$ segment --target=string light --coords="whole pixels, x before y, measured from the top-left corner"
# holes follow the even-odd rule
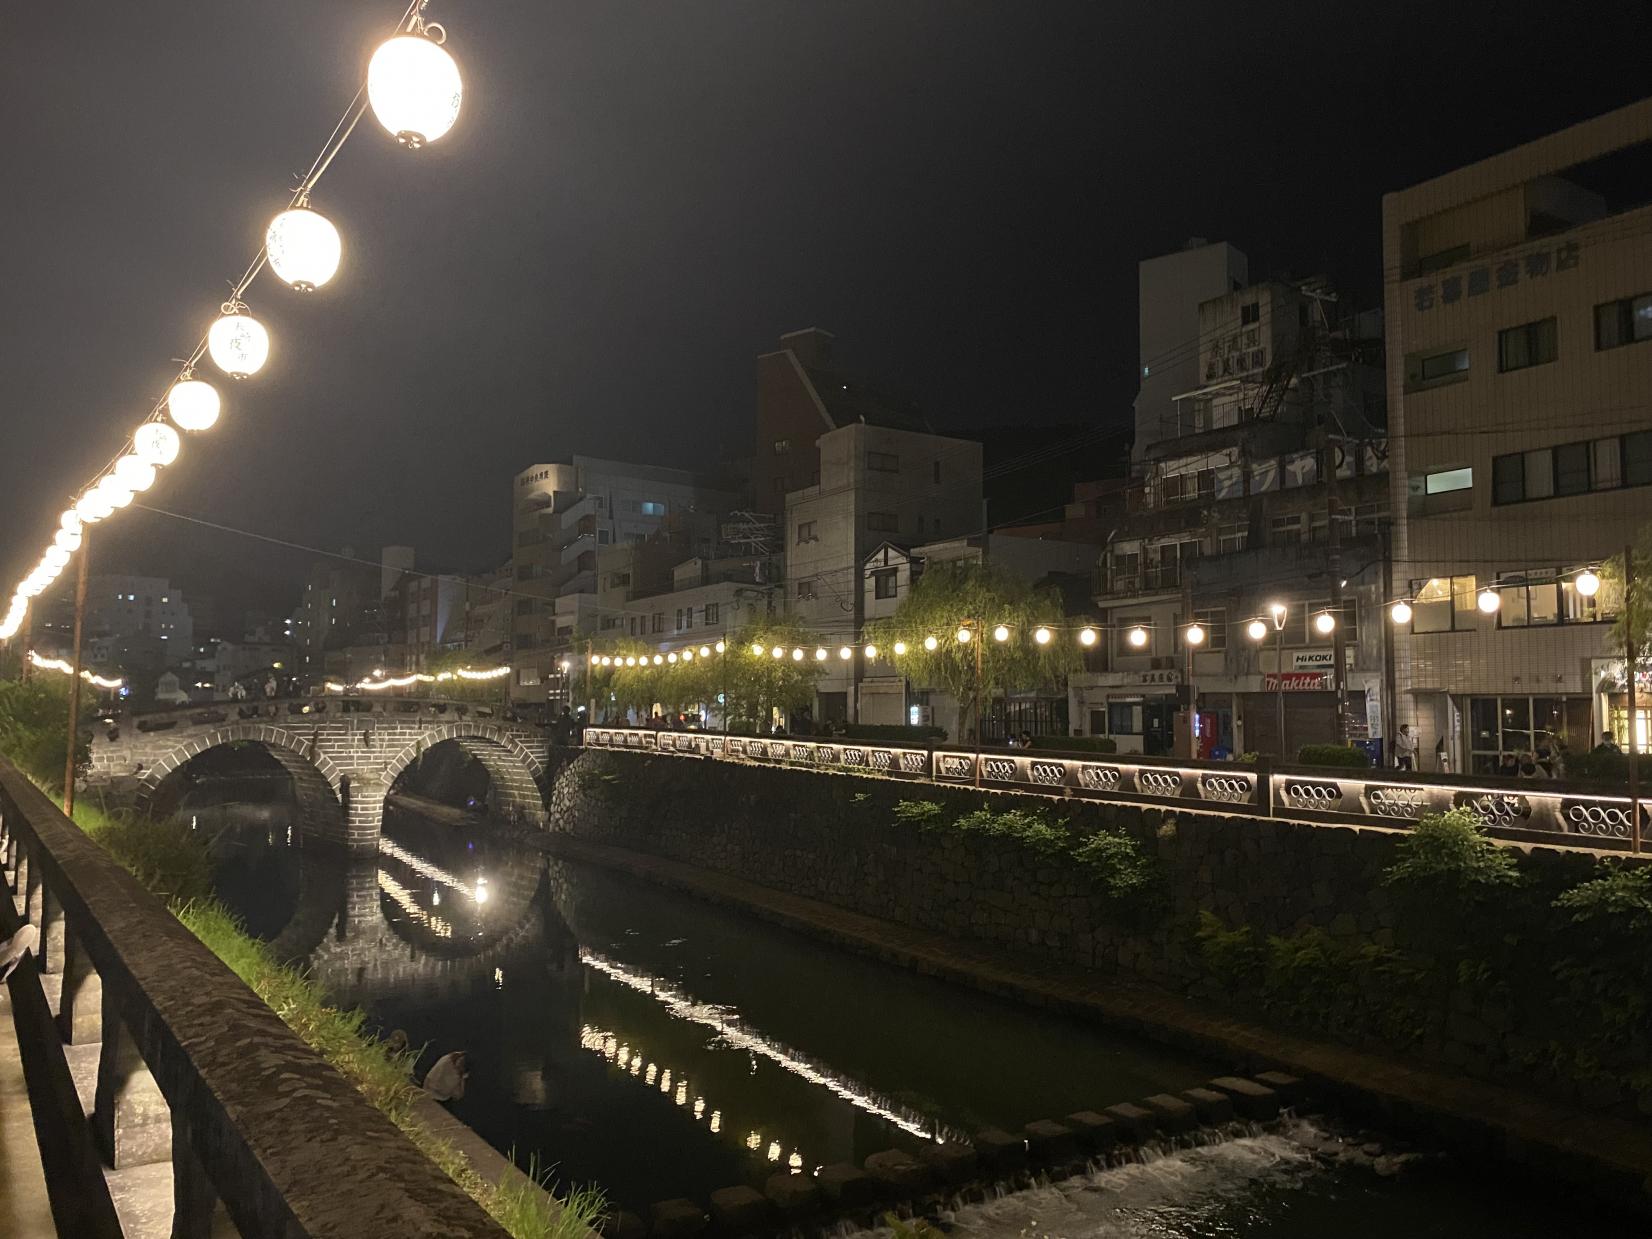
[[[28,654],[28,659],[35,668],[55,671],[72,676],[74,672],[73,666],[65,660],[45,658],[32,649]],[[124,679],[103,677],[83,669],[80,677],[97,687],[105,689],[119,689],[125,684]]]
[[[869,643],[865,647],[863,653],[868,661],[875,661],[878,655],[878,647],[874,644]]]
[[[218,393],[210,383],[193,378],[192,371],[186,370],[184,376],[170,388],[166,402],[168,414],[177,428],[188,431],[203,431],[212,427],[218,419],[220,412],[220,401]]]
[[[800,648],[794,648],[792,652],[792,657],[794,661],[802,661],[804,654],[803,650]]]
[[[1150,638],[1146,629],[1139,625],[1129,629],[1127,636],[1128,643],[1133,647],[1138,648],[1144,647]]]
[[[1330,635],[1336,629],[1336,618],[1330,611],[1323,611],[1315,616],[1314,625],[1316,631],[1323,635]]]
[[[152,486],[157,476],[155,466],[134,452],[122,457],[116,464],[114,472],[116,477],[123,487],[135,493],[142,493]]]
[[[1052,634],[1049,628],[1045,626],[1040,626],[1034,630],[1034,639],[1037,644],[1042,645],[1046,645],[1052,640]]]
[[[1409,603],[1404,600],[1394,602],[1390,609],[1390,617],[1395,624],[1408,624],[1413,618],[1413,609]]]
[[[783,647],[776,645],[771,649],[771,654],[774,659],[782,659],[785,654]]]
[[[829,657],[825,648],[817,648],[814,656],[817,661],[824,661]]]
[[[961,627],[956,631],[955,635],[957,642],[961,644],[966,644],[972,639],[973,635],[969,627]]]
[[[1476,604],[1481,612],[1489,615],[1497,612],[1500,607],[1500,595],[1488,586],[1477,595]]]
[[[1601,587],[1601,578],[1593,569],[1585,569],[1577,574],[1573,581],[1574,587],[1580,596],[1587,597],[1594,597]]]
[[[1189,646],[1200,646],[1205,641],[1206,635],[1205,629],[1200,625],[1195,623],[1188,626],[1184,632],[1184,639]]]
[[[1246,625],[1246,631],[1249,638],[1255,641],[1261,641],[1265,639],[1268,633],[1268,626],[1261,618],[1254,618]]]
[[[342,251],[341,239],[335,226],[323,216],[311,209],[306,200],[276,215],[266,230],[265,247],[270,267],[276,275],[294,289],[303,292],[313,291],[330,280],[339,267]]]
[[[908,648],[905,642],[897,640],[893,646],[893,651],[896,656],[902,656],[906,654]]]
[[[714,647],[716,653],[721,654],[725,653],[726,649],[725,641],[719,640]],[[704,653],[703,648],[701,653]]]
[[[925,650],[932,652],[938,648],[939,642],[937,638],[932,635],[925,637],[923,643]]]
[[[142,424],[133,434],[133,452],[156,467],[163,467],[171,464],[176,460],[180,450],[181,441],[176,431],[164,422],[153,421]]]
[[[844,661],[849,661],[853,656],[853,652],[850,646],[842,646],[838,651],[840,659]]]
[[[220,316],[208,331],[208,354],[216,366],[232,378],[238,380],[250,377],[262,369],[269,356],[270,342],[267,330],[249,313],[245,304],[235,299],[223,304]]]
[[[1096,645],[1098,635],[1095,629],[1091,627],[1086,627],[1079,632],[1079,640],[1081,644],[1087,647]]]
[[[445,40],[445,30],[435,23],[425,24],[415,16],[413,32],[397,35],[377,48],[368,66],[368,98],[378,122],[409,150],[416,150],[446,134],[457,120],[462,100],[462,81],[455,61],[439,43]]]
[[[1000,643],[1007,642],[1010,636],[1010,630],[1006,625],[1000,624],[994,628],[993,635],[995,640]]]

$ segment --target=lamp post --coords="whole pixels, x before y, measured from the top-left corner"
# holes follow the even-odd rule
[[[1206,632],[1200,624],[1193,622],[1184,629],[1183,636],[1188,652],[1189,720],[1190,758],[1197,760],[1199,756],[1199,718],[1194,654],[1206,639]]]
[[[63,808],[65,814],[72,817],[74,806],[76,763],[76,752],[78,740],[80,687],[82,675],[82,652],[89,555],[89,530],[83,529],[77,560],[73,631],[72,671],[68,702],[65,777]]]
[[[1276,663],[1276,723],[1281,759],[1286,755],[1284,710],[1283,651],[1283,631],[1288,612],[1286,605],[1277,601],[1269,604],[1268,611],[1275,637]],[[1247,634],[1259,644],[1267,638],[1268,626],[1260,617],[1252,620],[1247,627]]]

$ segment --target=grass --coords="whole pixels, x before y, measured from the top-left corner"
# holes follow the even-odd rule
[[[297,969],[279,962],[267,944],[248,934],[240,921],[211,895],[212,865],[207,841],[182,820],[151,818],[85,801],[76,805],[73,818],[85,832],[167,904],[182,923],[272,1009],[293,1031],[358,1088],[368,1101],[388,1117],[425,1156],[445,1172],[515,1239],[580,1239],[596,1229],[608,1206],[602,1192],[593,1186],[574,1186],[558,1199],[549,1194],[549,1176],[533,1163],[528,1174],[539,1187],[513,1177],[498,1185],[479,1174],[460,1150],[433,1132],[418,1117],[413,1106],[421,1093],[410,1081],[414,1052],[395,1053],[365,1029],[365,1013],[329,1005],[322,989]]]

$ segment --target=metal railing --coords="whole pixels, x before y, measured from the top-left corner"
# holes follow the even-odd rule
[[[1599,847],[1628,846],[1632,836],[1629,796],[1582,785],[1436,776],[1376,768],[1365,770],[1256,763],[1186,761],[1137,755],[1002,749],[974,750],[853,740],[726,736],[722,734],[597,726],[585,729],[584,743],[589,748],[693,756],[881,775],[923,782],[1309,822],[1403,826],[1428,815],[1456,808],[1471,810],[1497,836]],[[1647,811],[1642,805],[1641,838],[1647,834]]]
[[[352,1238],[368,1234],[503,1238],[505,1233],[451,1179],[415,1149],[385,1115],[303,1041],[158,901],[10,764],[0,758],[0,845],[7,888],[40,934],[40,950],[9,982],[55,998],[57,1074],[66,1080],[63,1045],[100,1044],[90,1136],[111,1168],[171,1161],[173,1235],[207,1235],[220,1202],[240,1234]],[[63,1194],[90,1190],[73,1162],[50,1165],[49,1148],[85,1149],[88,1126],[77,1104],[58,1121],[80,1129],[40,1134],[55,1214]]]

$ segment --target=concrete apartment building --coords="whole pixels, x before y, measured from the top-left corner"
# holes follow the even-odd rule
[[[1229,245],[1201,245],[1141,264],[1142,354],[1132,486],[1125,513],[1100,560],[1094,600],[1106,630],[1106,668],[1071,677],[1069,711],[1073,734],[1112,736],[1121,751],[1161,754],[1175,750],[1177,719],[1198,694],[1201,751],[1293,753],[1304,743],[1382,737],[1385,664],[1380,626],[1372,627],[1383,601],[1383,536],[1388,494],[1379,315],[1347,316],[1323,281],[1241,283],[1245,258]],[[1285,607],[1283,626],[1257,643],[1247,627],[1277,602]],[[1207,637],[1190,652],[1182,634],[1195,619]],[[1323,615],[1336,619],[1330,634],[1315,623]],[[1343,675],[1337,676],[1335,647],[1343,648]]]
[[[1399,715],[1419,732],[1425,756],[1443,738],[1455,770],[1490,771],[1501,753],[1535,751],[1560,739],[1572,750],[1591,747],[1603,730],[1628,740],[1624,659],[1610,638],[1611,587],[1585,598],[1572,584],[1577,572],[1615,554],[1652,519],[1652,214],[1652,100],[1645,100],[1394,194],[1382,201],[1396,595],[1411,607],[1410,622],[1394,625]],[[1646,745],[1646,704],[1636,725]]]
[[[100,574],[87,577],[86,632],[122,638],[148,638],[165,661],[177,661],[189,656],[194,644],[194,624],[192,614],[182,592],[163,578],[115,574]]]
[[[685,470],[626,463],[576,455],[564,461],[533,465],[517,474],[513,487],[513,572],[511,700],[524,705],[560,700],[566,695],[560,663],[572,658],[577,640],[599,635],[603,613],[599,581],[600,548],[644,542],[660,531],[670,517],[726,511],[733,506],[733,496]]]

